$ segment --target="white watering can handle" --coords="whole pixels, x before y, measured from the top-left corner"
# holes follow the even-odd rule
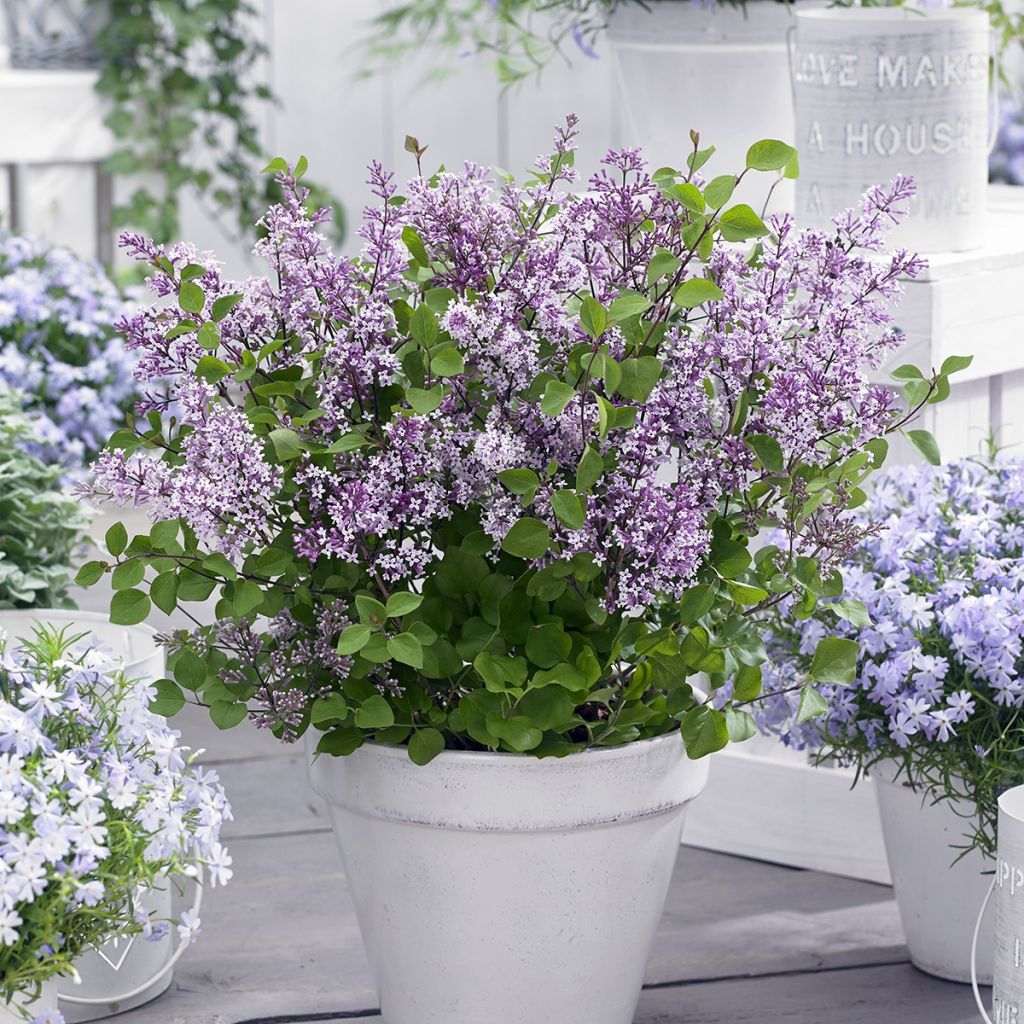
[[[985,1024],[993,1024],[981,997],[977,976],[977,966],[976,957],[978,940],[983,919],[991,899],[996,883],[996,875],[993,878],[979,912],[973,932],[971,948],[971,978],[973,991],[978,1008]]]
[[[132,990],[114,997],[82,997],[62,994],[58,997],[60,1001],[77,1005],[94,1006],[106,1006],[114,1002],[125,1002],[145,992],[157,983],[172,970],[189,945],[179,937],[178,946],[168,962],[154,975]],[[194,879],[195,895],[191,909],[197,915],[202,903],[203,887],[198,881]]]

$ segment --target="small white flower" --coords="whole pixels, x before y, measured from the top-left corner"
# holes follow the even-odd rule
[[[189,909],[183,913],[178,926],[178,930],[179,936],[183,944],[188,945],[200,934],[201,922],[197,913],[194,909]]]
[[[13,946],[18,940],[18,934],[17,927],[23,923],[23,921],[19,914],[13,909],[5,909],[0,905],[0,944],[7,946]]]
[[[233,860],[226,850],[219,842],[214,842],[211,847],[207,862],[207,866],[210,872],[211,887],[215,888],[218,884],[225,885],[233,875],[231,867]]]
[[[0,823],[12,825],[21,820],[28,806],[27,801],[21,796],[9,791],[0,791]]]

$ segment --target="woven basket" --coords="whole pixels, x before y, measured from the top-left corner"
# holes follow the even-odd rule
[[[48,70],[91,69],[99,66],[100,60],[94,42],[106,16],[102,8],[86,0],[0,0],[6,30],[11,66],[20,69],[44,69]]]

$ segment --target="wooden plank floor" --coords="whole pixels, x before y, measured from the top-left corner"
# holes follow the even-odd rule
[[[649,966],[635,1024],[974,1024],[978,1019],[969,986],[941,982],[913,969],[908,959],[891,890],[885,886],[682,847]],[[376,997],[325,809],[306,783],[302,748],[280,746],[271,736],[243,727],[222,734],[197,709],[187,708],[175,721],[189,745],[205,748],[204,763],[218,768],[236,814],[227,831],[236,876],[227,888],[209,892],[203,906],[203,934],[179,964],[172,987],[159,1001],[118,1017],[120,1024],[299,1024],[348,1020],[378,1021]],[[102,610],[103,597],[94,591],[81,604]]]

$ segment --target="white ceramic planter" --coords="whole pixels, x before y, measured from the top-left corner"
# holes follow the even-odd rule
[[[102,1018],[143,1005],[161,995],[170,985],[173,975],[174,943],[170,940],[152,944],[136,937],[109,943],[81,958],[76,964],[80,977],[78,984],[67,978],[60,979],[54,988],[60,997],[60,1008],[69,1024]],[[59,628],[68,627],[73,635],[87,632],[120,663],[129,678],[160,679],[165,673],[165,651],[157,642],[155,632],[147,626],[126,627],[113,624],[102,614],[60,609],[0,610],[0,629],[15,637],[31,635],[34,626],[45,624]],[[171,917],[172,892],[169,885],[152,893],[144,903],[162,920]]]
[[[32,1001],[22,997],[16,997],[12,1004],[6,1004],[0,1003],[0,1024],[25,1024],[27,1015],[29,1020],[42,1015],[46,1012],[55,1012],[58,1006],[57,985],[55,980],[44,982],[39,998]]]
[[[872,771],[893,884],[912,962],[924,972],[952,981],[967,982],[971,980],[970,955],[973,929],[990,884],[994,863],[976,852],[953,863],[958,853],[952,846],[962,845],[969,826],[970,807],[964,803],[955,806],[944,800],[936,805],[906,784],[906,775],[897,778],[895,764],[882,764]],[[984,983],[991,984],[993,973],[994,925],[989,914],[978,943],[978,978]]]
[[[444,752],[424,768],[413,765],[404,749],[369,745],[344,758],[318,757],[309,771],[313,788],[327,800],[386,1024],[630,1024],[677,853],[686,806],[706,785],[709,760],[689,761],[678,733],[622,747],[542,760],[510,754]]]
[[[800,3],[795,16],[794,86],[796,106],[796,135],[801,171],[796,190],[796,213],[801,224],[828,229],[834,214],[856,204],[867,187],[887,184],[896,174],[913,175],[919,194],[909,206],[911,217],[892,234],[893,243],[922,252],[960,251],[978,248],[986,242],[985,213],[989,142],[989,21],[986,12],[964,8],[848,7],[806,11]]]
[[[610,20],[608,34],[612,64],[616,143],[642,146],[653,167],[661,165],[684,167],[687,154],[692,150],[688,132],[693,128],[702,134],[702,146],[714,145],[717,151],[708,169],[711,176],[742,171],[748,146],[761,138],[776,138],[793,144],[795,126],[786,39],[793,22],[790,5],[772,0],[752,0],[744,5],[694,3],[689,0],[653,0],[648,8],[636,3],[618,4]]]

